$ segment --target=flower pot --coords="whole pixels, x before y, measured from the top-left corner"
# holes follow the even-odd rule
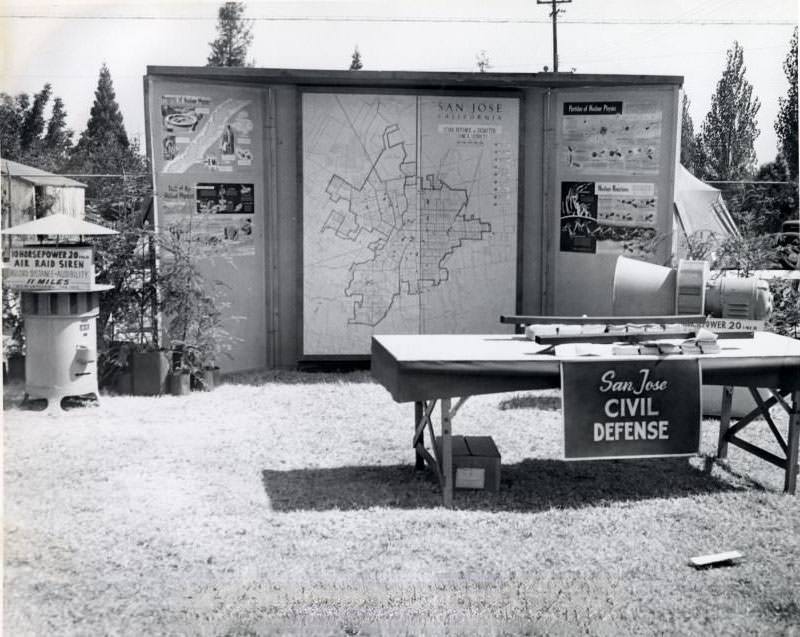
[[[25,356],[18,354],[12,354],[7,358],[6,373],[6,377],[8,381],[18,381],[25,380]]]
[[[190,393],[190,387],[191,375],[187,372],[172,372],[169,377],[169,381],[170,393],[175,396],[186,395]]]
[[[132,395],[132,377],[130,372],[125,371],[118,374],[114,382],[114,389],[118,394],[125,395]]]
[[[167,387],[167,378],[170,367],[170,362],[166,354],[161,351],[152,351],[148,352],[133,352],[130,359],[132,380],[132,394],[140,396],[154,396],[166,393]]]
[[[200,391],[212,391],[216,384],[216,376],[214,368],[206,368],[194,375],[194,388]]]

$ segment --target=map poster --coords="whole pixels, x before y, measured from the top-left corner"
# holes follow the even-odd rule
[[[596,241],[595,232],[597,228],[598,204],[598,199],[595,193],[595,184],[591,182],[561,182],[560,251],[565,252],[574,252],[595,254],[596,250]]]
[[[662,127],[662,113],[658,104],[629,102],[565,102],[561,119],[561,139],[559,164],[573,174],[656,175],[660,167]]]
[[[497,331],[497,315],[516,307],[517,197],[519,126],[519,100],[515,98],[416,95],[412,94],[332,94],[307,92],[302,100],[303,220],[303,350],[305,355],[364,355],[369,353],[371,336],[376,333],[459,333]]]
[[[254,184],[214,183],[199,183],[196,187],[196,213],[201,214],[245,214],[250,215],[254,214]]]
[[[643,357],[643,360],[581,360],[563,361],[561,367],[565,458],[577,460],[692,455],[698,451],[700,436],[700,370],[698,360],[676,358],[659,359]]]

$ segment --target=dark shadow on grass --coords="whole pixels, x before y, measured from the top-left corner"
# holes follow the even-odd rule
[[[581,508],[609,503],[738,491],[743,489],[691,465],[687,459],[664,458],[644,460],[570,462],[533,459],[501,467],[501,486],[498,494],[481,491],[456,490],[455,508],[486,510],[538,512],[556,508]],[[273,510],[285,512],[303,510],[359,510],[379,506],[406,509],[441,507],[441,492],[431,472],[415,472],[412,465],[390,465],[280,471],[266,470],[262,471],[262,481]]]
[[[498,407],[501,411],[515,409],[539,409],[549,411],[559,411],[562,407],[560,395],[549,395],[523,394],[513,396],[500,402]]]
[[[288,384],[293,385],[306,384],[365,383],[375,382],[368,371],[350,369],[345,371],[320,370],[310,371],[282,370],[266,370],[250,372],[230,373],[224,375],[223,380],[224,384],[258,386],[269,384]]]

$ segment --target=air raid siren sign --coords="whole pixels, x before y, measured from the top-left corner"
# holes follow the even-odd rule
[[[56,289],[76,291],[83,291],[91,289],[94,281],[93,255],[91,246],[70,246],[64,247],[50,246],[11,247],[8,261],[4,262],[3,275],[5,283],[13,289],[31,290],[40,289]]]
[[[697,359],[676,360],[660,359],[645,359],[641,361],[563,361],[562,366],[562,394],[566,459],[589,459],[691,455],[699,449],[700,416],[700,373]]]

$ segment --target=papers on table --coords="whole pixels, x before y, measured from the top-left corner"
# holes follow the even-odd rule
[[[600,356],[604,357],[649,355],[653,356],[718,354],[720,349],[717,339],[717,334],[701,328],[694,337],[689,339],[656,339],[644,340],[637,343],[627,343],[623,342],[613,343],[565,343],[556,345],[554,351],[557,356],[564,357]]]

